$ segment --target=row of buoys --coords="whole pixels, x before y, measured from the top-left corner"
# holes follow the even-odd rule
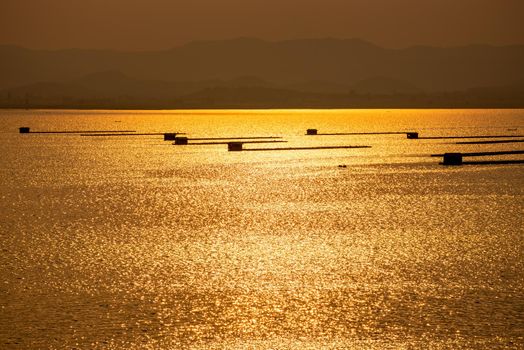
[[[283,140],[275,140],[278,139],[282,139],[282,137],[277,137],[273,136],[263,137],[258,136],[256,137],[216,137],[196,138],[192,138],[177,136],[173,138],[174,142],[173,145],[202,145],[223,144],[227,144],[234,141],[245,143],[267,143],[284,142],[288,142]],[[190,142],[188,141],[198,141],[196,142]],[[244,141],[237,141],[242,140]]]
[[[228,151],[232,152],[247,151],[262,151],[293,150],[337,149],[347,148],[368,148],[371,146],[328,146],[306,147],[297,147],[261,148],[243,149],[244,144],[261,143],[283,143],[288,141],[282,140],[257,140],[265,137],[257,137],[251,138],[247,137],[231,138],[200,138],[190,139],[187,137],[176,137],[173,144],[176,145],[198,145],[221,144],[227,144],[228,148]],[[228,140],[230,141],[212,142],[206,142],[190,143],[189,140],[208,140],[206,139],[214,140]],[[241,139],[244,141],[237,141]]]
[[[479,141],[467,141],[457,142],[454,144],[493,144],[512,143],[520,143],[524,142],[524,139],[516,139],[518,140],[513,139],[511,140],[499,140]]]
[[[164,140],[166,140],[166,135],[170,135],[174,133],[123,133],[113,132],[111,133],[88,133],[82,134],[79,136],[88,137],[115,137],[117,136],[126,137],[145,136],[162,135],[164,136]]]
[[[475,164],[517,164],[524,163],[524,160],[500,160],[470,161],[464,162],[462,157],[477,157],[490,156],[507,155],[524,154],[524,150],[514,150],[510,151],[497,151],[475,152],[464,152],[460,153],[458,152],[452,153],[436,154],[430,155],[433,157],[443,157],[443,161],[439,164],[446,165],[452,165]]]
[[[36,134],[86,134],[92,134],[92,136],[103,136],[99,134],[108,133],[115,133],[115,135],[137,135],[135,130],[99,130],[93,131],[89,130],[73,131],[72,130],[60,131],[55,130],[53,131],[31,131],[30,127],[19,127],[19,134],[27,134],[31,133]]]
[[[245,151],[264,151],[287,150],[341,149],[358,148],[368,148],[372,146],[326,146],[304,147],[259,148],[245,149],[243,147],[245,143],[265,143],[288,142],[284,140],[276,140],[283,137],[268,136],[246,137],[218,137],[196,138],[189,138],[185,136],[178,136],[184,133],[175,132],[155,133],[138,133],[132,130],[113,130],[109,131],[105,130],[91,131],[31,131],[30,127],[20,127],[18,131],[22,134],[34,133],[59,134],[68,133],[81,133],[82,136],[130,136],[153,135],[163,135],[165,141],[174,141],[173,145],[198,145],[227,144],[228,150],[232,152]],[[396,134],[406,134],[407,139],[427,139],[490,138],[520,138],[524,137],[520,135],[498,135],[456,136],[441,136],[419,137],[419,132],[370,132],[348,133],[318,133],[318,129],[306,129],[306,135],[373,135]],[[464,162],[463,157],[485,156],[492,155],[515,154],[523,154],[524,151],[502,151],[500,152],[454,153],[446,153],[442,155],[431,155],[434,156],[443,157],[442,165],[483,164],[489,164],[493,163],[504,164],[523,163],[524,161],[520,160],[511,160]],[[472,141],[466,142],[457,142],[457,144],[496,143],[517,142],[524,142],[524,140]],[[206,141],[212,142],[204,142],[190,143],[189,140]]]
[[[336,149],[344,149],[367,148],[371,148],[371,146],[325,146],[303,147],[284,147],[272,148],[274,147],[268,148],[259,148],[243,149],[243,142],[228,142],[228,151],[283,151],[306,150],[313,150]]]
[[[487,139],[506,138],[506,140],[471,141],[463,142],[456,142],[456,144],[487,144],[510,143],[515,143],[524,142],[524,135],[477,135],[455,136],[434,136],[420,137],[418,132],[372,132],[350,133],[319,133],[317,129],[307,129],[305,134],[314,136],[318,135],[329,136],[354,135],[395,134],[406,134],[407,139]],[[522,154],[524,151],[502,151],[498,152],[488,152],[466,153],[446,153],[442,155],[431,155],[436,156],[443,157],[443,161],[439,164],[446,165],[481,164],[520,164],[524,163],[524,160],[499,160],[477,161],[470,161],[464,162],[462,157],[469,156],[485,156],[492,155],[515,154]],[[517,131],[517,129],[513,129],[509,131]]]
[[[306,129],[306,135],[315,136],[340,136],[363,135],[385,135],[406,134],[407,138],[414,139],[418,138],[418,132],[396,131],[374,132],[342,132],[322,133],[318,133],[318,129]]]
[[[318,133],[318,129],[306,129],[306,135],[315,136],[345,136],[354,135],[382,135],[405,134],[408,139],[480,139],[503,138],[524,138],[524,135],[476,135],[454,136],[430,136],[420,137],[418,132],[409,131],[379,132],[362,132],[340,133]],[[491,141],[494,143],[497,141]]]
[[[174,140],[179,135],[184,133],[176,132],[167,132],[145,133],[138,133],[133,130],[92,130],[70,131],[71,130],[63,131],[31,131],[30,127],[19,127],[19,134],[27,134],[31,133],[36,134],[80,134],[80,136],[112,137],[113,136],[144,136],[159,135],[163,135],[165,141],[169,141]]]
[[[341,133],[318,133],[318,129],[306,129],[306,135],[320,135],[318,136],[336,135],[340,136],[345,135],[376,135],[399,134],[406,134],[407,139],[474,139],[497,138],[524,138],[524,135],[478,135],[456,136],[432,136],[420,137],[418,132],[408,132],[402,131],[396,132],[363,132]],[[176,141],[178,135],[183,134],[179,132],[149,133],[137,133],[133,130],[119,130],[77,131],[31,131],[29,127],[20,127],[18,131],[22,134],[31,133],[79,133],[83,136],[132,136],[155,135],[163,135],[165,141]],[[282,137],[269,136],[267,137],[239,137],[217,138],[205,138],[191,139],[194,140],[227,140],[250,139],[271,139],[280,138]],[[501,141],[480,141],[480,143],[512,142],[509,140],[503,140]],[[188,144],[181,140],[177,144]],[[516,140],[513,142],[522,142],[523,140]]]
[[[439,163],[442,165],[449,165],[454,166],[467,164],[476,165],[499,164],[524,164],[524,160],[495,160],[473,161],[466,161],[468,162],[463,161],[463,157],[472,154],[456,153],[445,153],[443,156],[443,162]],[[481,156],[479,155],[471,155],[474,156]],[[509,154],[514,154],[512,153],[506,153]]]

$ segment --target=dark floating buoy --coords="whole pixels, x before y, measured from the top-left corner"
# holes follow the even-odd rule
[[[242,151],[243,149],[243,143],[241,142],[229,142],[228,145],[228,151]]]
[[[461,165],[463,164],[462,153],[445,153],[443,157],[443,165]]]
[[[317,129],[307,129],[307,130],[306,134],[309,135],[317,135],[318,132]]]
[[[407,134],[407,139],[418,139],[419,137],[419,136],[418,132],[410,132],[408,133]]]
[[[177,145],[188,145],[188,138],[186,137],[175,137],[175,139],[173,140],[175,140],[174,144]]]
[[[30,133],[30,128],[28,127],[20,127],[19,130],[20,133]]]
[[[164,133],[164,141],[172,141],[176,140],[177,133]]]

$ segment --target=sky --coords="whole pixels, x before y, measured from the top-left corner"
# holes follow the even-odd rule
[[[0,43],[39,49],[83,48],[90,49],[108,49],[132,51],[169,49],[196,40],[216,40],[243,37],[252,37],[274,41],[304,38],[360,38],[385,47],[398,48],[416,45],[451,46],[474,44],[488,44],[497,45],[524,44],[524,0],[0,0]]]

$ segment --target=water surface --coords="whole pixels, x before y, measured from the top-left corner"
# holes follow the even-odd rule
[[[217,111],[0,111],[0,230],[2,246],[0,265],[0,348],[158,349],[273,349],[524,348],[523,165],[485,165],[442,167],[430,153],[520,150],[522,143],[486,145],[455,145],[456,140],[407,140],[405,135],[304,136],[306,128],[316,128],[321,132],[417,131],[423,136],[524,134],[524,110],[333,110]],[[370,145],[365,149],[252,152],[227,152],[226,145],[174,146],[157,136],[129,137],[82,137],[78,135],[18,134],[19,126],[30,126],[32,130],[136,130],[140,132],[186,131],[188,137],[283,136],[287,146]],[[517,155],[497,159],[521,159]],[[268,147],[260,144],[245,147]]]

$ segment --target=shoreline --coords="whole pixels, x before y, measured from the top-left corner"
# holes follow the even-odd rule
[[[418,107],[414,106],[400,107],[397,106],[393,107],[364,107],[360,106],[350,107],[204,107],[182,108],[148,108],[116,107],[112,108],[108,107],[36,107],[27,108],[21,107],[0,107],[0,110],[5,111],[13,110],[18,111],[24,110],[31,111],[36,111],[40,110],[49,111],[57,110],[66,111],[73,111],[77,110],[86,111],[220,111],[227,110],[250,111],[266,111],[287,110],[291,111],[296,110],[330,110],[334,111],[341,110],[524,110],[524,105],[520,106],[462,106],[445,107],[447,106],[429,107]]]

